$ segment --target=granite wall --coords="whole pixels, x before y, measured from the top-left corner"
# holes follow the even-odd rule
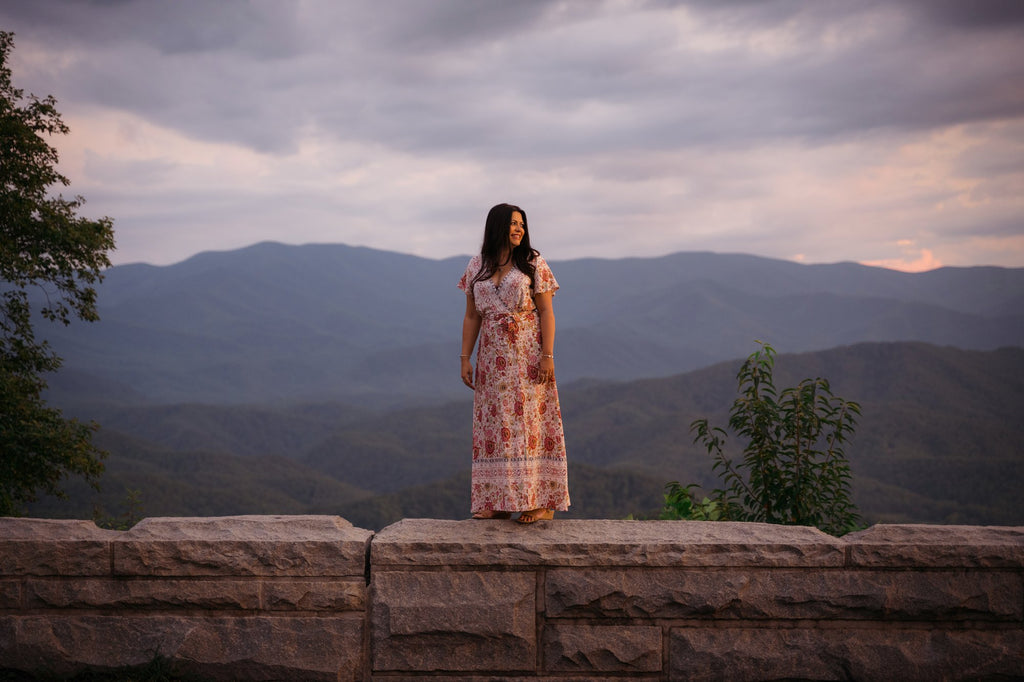
[[[146,520],[127,532],[107,531],[83,521],[0,519],[0,670],[57,674],[146,663],[159,653],[187,671],[213,679],[550,680],[613,679],[746,680],[780,679],[933,680],[1024,679],[1024,528],[882,525],[837,540],[810,528],[731,523],[556,520],[525,527],[506,521],[404,520],[375,534],[335,517],[233,517]]]

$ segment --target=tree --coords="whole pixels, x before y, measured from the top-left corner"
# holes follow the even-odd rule
[[[791,525],[809,525],[838,536],[856,528],[861,519],[851,499],[850,470],[843,444],[852,437],[860,405],[833,395],[827,378],[805,379],[795,387],[777,391],[773,379],[775,350],[768,344],[761,344],[762,348],[748,357],[738,374],[740,396],[733,402],[728,426],[738,436],[746,439],[742,461],[735,463],[723,453],[727,435],[724,429],[710,426],[706,417],[692,421],[691,430],[715,460],[713,467],[726,485],[711,496],[698,503],[693,485],[683,487],[675,482],[669,484],[663,517],[755,521]]]
[[[0,515],[16,514],[40,492],[62,496],[60,481],[69,474],[82,475],[95,486],[102,469],[104,453],[91,443],[97,425],[64,418],[59,410],[47,406],[41,394],[47,386],[42,374],[57,370],[62,362],[46,341],[37,339],[33,325],[34,319],[69,324],[73,318],[97,321],[95,286],[110,263],[107,253],[114,248],[112,219],[87,220],[76,215],[85,200],[79,195],[69,200],[49,192],[54,185],[68,186],[70,181],[56,170],[59,155],[43,136],[69,133],[58,112],[53,96],[23,98],[23,91],[13,87],[7,59],[13,47],[13,33],[0,31],[0,188]]]

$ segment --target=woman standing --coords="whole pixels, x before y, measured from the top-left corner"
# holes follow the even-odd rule
[[[462,337],[461,378],[474,392],[473,447],[471,505],[474,519],[510,518],[512,512],[522,512],[516,521],[526,524],[553,518],[554,510],[565,511],[569,505],[566,456],[554,368],[555,319],[551,300],[559,287],[547,263],[530,244],[526,214],[520,207],[502,203],[489,210],[480,254],[471,259],[458,285],[467,295]],[[475,377],[470,358],[479,336]]]

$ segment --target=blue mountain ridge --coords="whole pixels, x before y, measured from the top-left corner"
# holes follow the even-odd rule
[[[234,251],[202,253],[173,266],[125,265],[111,268],[99,288],[99,323],[40,326],[40,333],[65,360],[65,369],[50,379],[53,398],[68,405],[86,402],[266,404],[300,401],[338,401],[383,406],[443,401],[467,396],[458,378],[457,358],[465,299],[455,286],[468,260],[468,255],[439,260],[340,244],[285,245],[267,242]],[[990,267],[948,268],[913,274],[849,263],[807,265],[750,255],[683,252],[655,258],[581,259],[550,262],[561,289],[555,297],[557,370],[560,384],[585,379],[628,380],[677,374],[749,354],[756,338],[770,343],[783,352],[806,352],[866,341],[919,341],[979,351],[1024,344],[1024,269]]]

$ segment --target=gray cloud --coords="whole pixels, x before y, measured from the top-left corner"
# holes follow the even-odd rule
[[[730,141],[741,144],[777,137],[832,137],[883,127],[922,128],[1018,115],[1023,104],[1024,65],[1018,35],[991,46],[989,34],[1002,32],[1019,3],[947,3],[750,2],[678,4],[730,31],[757,26],[761,31],[787,26],[795,43],[783,54],[759,53],[739,44],[708,53],[687,47],[687,36],[664,31],[623,40],[613,18],[597,32],[570,32],[572,43],[542,35],[576,27],[595,17],[598,3],[476,1],[343,3],[303,14],[287,3],[226,1],[214,3],[123,2],[105,13],[82,3],[39,0],[19,6],[29,31],[57,44],[87,47],[55,86],[80,98],[131,110],[203,139],[226,139],[266,151],[291,152],[298,130],[312,122],[346,139],[373,139],[405,150],[446,149],[511,153],[574,153],[594,145],[661,148]],[[847,26],[875,23],[874,35],[823,50],[821,35],[831,30],[841,39]],[[620,111],[583,127],[572,114],[584,116],[597,104]],[[960,19],[970,27],[951,34]]]
[[[902,198],[878,197],[879,206],[915,201],[915,219],[891,215],[908,226],[928,221],[928,202],[972,205],[959,188],[959,176],[978,176],[973,195],[1000,199],[1003,207],[990,216],[996,234],[1005,235],[1016,207],[1008,190],[1022,164],[1004,149],[1012,135],[999,128],[1024,117],[1024,4],[1015,0],[864,0],[769,0],[620,3],[613,1],[410,0],[285,3],[270,0],[199,2],[34,0],[0,7],[0,26],[16,32],[16,54],[26,50],[14,77],[34,92],[56,94],[62,109],[86,117],[97,111],[123,112],[200,143],[233,145],[289,163],[316,139],[322,172],[351,172],[337,189],[320,188],[325,213],[346,197],[349,215],[370,216],[370,201],[388,194],[393,164],[431,168],[459,179],[432,188],[428,170],[400,171],[432,203],[418,208],[441,225],[451,216],[473,214],[452,205],[465,200],[468,178],[481,197],[503,185],[543,201],[537,181],[577,198],[598,193],[592,212],[650,222],[648,242],[670,249],[691,244],[669,225],[684,198],[692,221],[721,221],[731,243],[757,229],[728,210],[762,214],[759,225],[812,225],[827,217],[828,199],[812,209],[780,204],[789,196],[781,178],[813,172],[822,182],[868,184],[877,192],[896,191],[871,181],[872,167],[895,163],[936,164],[921,141],[954,130],[974,131],[979,138],[952,140],[954,160],[942,160],[927,191],[908,188]],[[98,196],[115,211],[117,189],[103,181],[135,169],[174,185],[188,164],[171,158],[119,161],[113,148],[92,164]],[[935,216],[957,234],[983,214],[961,208],[955,217]],[[563,208],[566,223],[603,224],[613,240],[615,222]],[[240,187],[222,191],[243,203],[249,178],[239,175]],[[291,183],[286,176],[253,192]],[[395,221],[408,214],[389,204]],[[308,182],[321,181],[314,168]]]
[[[975,0],[971,2],[964,2],[957,0],[918,0],[907,3],[938,24],[950,27],[955,30],[966,28],[1001,30],[1010,27],[1018,27],[1024,23],[1024,5],[1016,0]]]

